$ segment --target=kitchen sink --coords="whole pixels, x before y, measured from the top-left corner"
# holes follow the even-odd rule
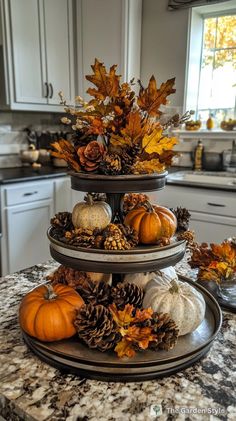
[[[229,173],[225,172],[205,172],[189,171],[185,172],[180,170],[179,172],[173,173],[168,175],[168,181],[173,181],[183,182],[200,185],[226,186],[228,187],[232,186],[236,187],[236,174]]]

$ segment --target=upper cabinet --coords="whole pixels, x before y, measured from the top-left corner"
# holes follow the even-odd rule
[[[83,97],[89,85],[84,76],[91,73],[91,69],[90,65],[94,63],[95,57],[102,62],[108,67],[114,64],[118,64],[118,71],[122,76],[124,81],[130,81],[132,77],[140,78],[141,41],[142,0],[77,0],[77,21],[78,47],[77,54],[78,58],[79,80],[78,79],[80,93]]]
[[[75,55],[74,40],[73,7],[73,0],[1,0],[2,46],[2,51],[0,68],[4,68],[5,96],[5,108],[17,110],[25,110],[59,111],[63,110],[59,105],[59,98],[58,93],[61,89],[70,102],[75,96],[75,72],[74,59]]]
[[[114,64],[118,64],[118,71],[122,76],[124,81],[128,81],[133,77],[140,77],[141,26],[142,0],[0,0],[0,109],[47,111],[62,111],[59,101],[58,93],[61,89],[68,102],[73,103],[75,96],[79,94],[84,97],[88,86],[85,75],[91,73],[90,65],[94,63],[96,57],[108,67]]]

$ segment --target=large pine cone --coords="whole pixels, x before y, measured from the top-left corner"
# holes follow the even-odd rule
[[[77,153],[80,163],[84,170],[89,172],[94,171],[99,167],[101,161],[102,161],[105,150],[103,145],[95,140],[90,142],[85,146],[82,146],[78,148]]]
[[[177,231],[184,231],[188,230],[189,227],[189,223],[191,215],[189,211],[185,208],[178,207],[175,209],[169,209],[175,214],[177,221]]]
[[[61,240],[65,243],[75,246],[81,247],[90,248],[94,247],[96,235],[94,231],[93,231],[89,229],[77,228],[71,231],[67,231],[64,236]]]
[[[86,304],[90,304],[94,305],[101,304],[105,306],[109,305],[111,302],[111,288],[109,284],[105,282],[102,281],[98,282],[94,282],[90,280],[87,283],[84,287],[82,286],[78,286],[77,290],[85,302]]]
[[[95,305],[90,304],[86,305],[83,305],[78,312],[74,323],[79,337],[91,348],[95,348],[101,351],[106,351],[115,347],[116,343],[120,340],[120,335],[117,331],[117,327],[114,321],[111,312],[107,308],[102,305]]]
[[[131,247],[132,248],[136,247],[138,245],[139,241],[138,233],[132,227],[126,226],[122,224],[119,224],[117,225],[120,230],[127,240]]]
[[[104,158],[100,165],[100,168],[101,172],[107,175],[117,175],[122,174],[122,163],[120,155],[119,155],[115,153],[107,153]]]
[[[105,250],[127,250],[131,249],[131,246],[125,237],[120,229],[117,225],[110,223],[106,228],[103,232],[103,233],[105,240],[103,245]]]
[[[153,333],[157,335],[157,342],[153,342],[150,344],[150,348],[155,350],[162,349],[167,351],[171,349],[175,346],[178,337],[179,331],[175,323],[171,318],[169,314],[159,313],[154,313],[152,318],[150,321],[152,328]]]
[[[53,228],[52,233],[55,238],[60,240],[64,235],[66,231],[70,231],[74,229],[74,227],[72,221],[72,214],[69,212],[59,212],[52,218],[51,218],[50,222]]]
[[[119,309],[123,310],[126,304],[131,304],[135,307],[141,308],[143,302],[144,292],[141,288],[134,284],[128,283],[122,284],[124,283],[119,283],[116,287],[112,288],[111,294],[112,300],[112,301]]]
[[[55,271],[46,278],[54,285],[58,283],[61,283],[72,287],[76,289],[79,286],[83,288],[85,288],[90,280],[91,283],[91,279],[89,276],[86,272],[80,271],[67,267],[60,265],[56,271]]]

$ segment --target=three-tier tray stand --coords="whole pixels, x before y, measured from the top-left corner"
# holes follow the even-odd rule
[[[163,351],[156,352],[148,350],[142,353],[137,353],[133,359],[120,359],[111,351],[104,353],[90,349],[76,338],[50,343],[43,343],[31,337],[24,333],[24,337],[28,345],[41,359],[58,368],[87,377],[101,380],[124,381],[140,381],[172,374],[191,365],[202,357],[209,349],[221,325],[221,311],[216,301],[203,287],[196,285],[197,289],[201,291],[204,296],[207,306],[206,316],[200,327],[191,334],[180,337],[175,348],[169,352]],[[119,274],[145,272],[149,272],[175,265],[184,257],[186,245],[184,241],[173,240],[171,244],[163,247],[157,246],[140,246],[132,250],[118,251],[111,251],[71,246],[56,240],[51,234],[51,230],[49,227],[48,234],[51,255],[57,261],[66,266],[83,271]],[[106,193],[107,200],[112,209],[113,219],[122,218],[122,204],[125,193],[158,191],[164,188],[166,180],[167,172],[160,174],[110,176],[79,173],[70,173],[72,189],[85,192]],[[191,284],[195,285],[193,281],[187,280]]]

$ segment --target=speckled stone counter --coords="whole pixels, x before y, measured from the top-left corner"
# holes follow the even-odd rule
[[[110,383],[88,380],[71,375],[64,374],[42,362],[27,348],[23,341],[18,323],[17,316],[19,303],[24,294],[44,280],[46,275],[56,267],[58,263],[49,262],[1,279],[0,286],[1,305],[0,314],[0,414],[5,420],[10,421],[22,420],[27,421],[98,421],[115,421],[183,420],[236,420],[236,400],[235,396],[236,382],[235,366],[236,354],[236,315],[224,312],[223,326],[209,353],[202,360],[191,367],[167,378],[139,383]],[[162,405],[162,415],[156,419],[151,408],[152,405]],[[189,274],[189,266],[185,263],[180,263],[177,268],[184,275]]]

